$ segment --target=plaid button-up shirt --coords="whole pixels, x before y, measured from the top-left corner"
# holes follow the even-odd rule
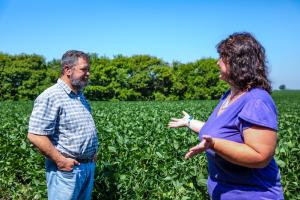
[[[91,158],[96,154],[98,146],[97,130],[91,114],[91,109],[87,101],[81,92],[77,94],[73,93],[68,85],[62,80],[58,79],[57,83],[43,92],[43,93],[38,96],[34,103],[34,107],[29,122],[29,132],[34,134],[43,135],[48,135],[51,141],[57,150],[70,156],[76,158]]]

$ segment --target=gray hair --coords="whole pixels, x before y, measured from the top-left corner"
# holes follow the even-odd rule
[[[89,56],[85,53],[81,51],[73,50],[67,50],[62,57],[61,62],[61,75],[65,74],[64,73],[64,69],[67,65],[68,66],[71,68],[77,64],[78,60],[78,58],[82,58],[88,62],[89,62]]]

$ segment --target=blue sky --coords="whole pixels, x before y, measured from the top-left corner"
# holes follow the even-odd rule
[[[63,0],[0,0],[0,51],[9,54],[34,53],[44,56],[47,61],[60,57],[67,49],[77,49],[92,53],[96,53],[100,56],[107,56],[111,58],[115,55],[120,54],[127,56],[138,54],[146,54],[158,57],[168,62],[177,61],[184,63],[191,62],[206,57],[219,58],[215,47],[218,42],[234,32],[247,31],[253,33],[265,48],[270,68],[270,78],[273,84],[273,88],[277,89],[279,85],[284,84],[291,89],[300,89],[300,40],[300,0],[174,0]]]

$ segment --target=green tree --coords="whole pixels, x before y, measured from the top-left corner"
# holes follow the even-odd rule
[[[283,84],[284,85],[280,85],[279,88],[281,90],[285,90],[286,88],[287,87]]]
[[[92,100],[173,100],[196,99],[218,99],[228,87],[226,83],[219,80],[219,69],[216,63],[217,59],[207,58],[185,64],[175,61],[171,64],[166,63],[161,59],[147,55],[136,55],[129,57],[118,55],[111,59],[107,57],[99,57],[94,53],[89,54],[91,67],[90,84],[84,91],[85,95]],[[60,59],[53,59],[47,63],[43,57],[35,54],[29,55],[25,54],[15,55],[0,53],[0,81],[1,85],[0,92],[0,100],[5,100],[34,99],[45,89],[56,82],[61,72]]]

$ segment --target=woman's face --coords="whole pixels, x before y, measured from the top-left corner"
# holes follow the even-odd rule
[[[220,74],[219,78],[222,80],[226,81],[228,76],[228,72],[229,74],[227,67],[222,58],[220,58],[217,63],[219,65],[220,69]]]

